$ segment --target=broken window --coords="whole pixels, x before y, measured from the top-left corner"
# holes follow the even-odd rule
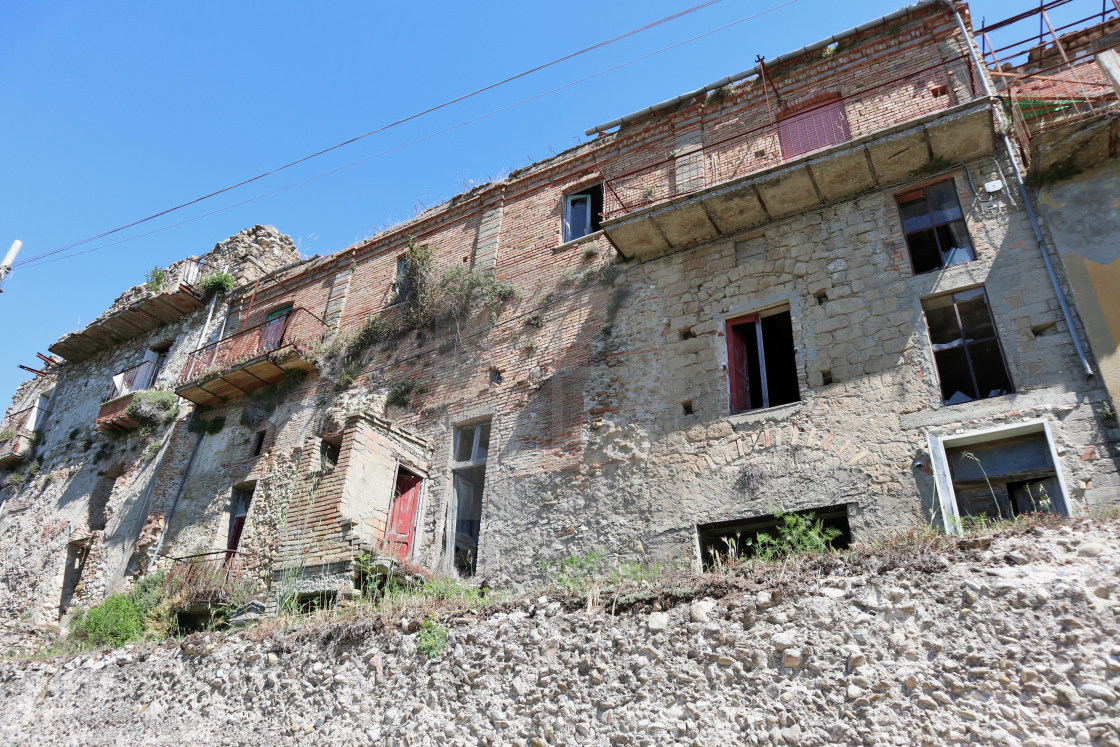
[[[421,491],[422,478],[403,466],[398,464],[390,513],[386,543],[393,556],[402,559],[406,558],[410,555],[413,545]]]
[[[728,365],[730,390],[730,408],[731,414],[795,402],[800,399],[792,331],[791,315],[788,308],[778,308],[727,320]]]
[[[231,502],[229,530],[228,534],[225,561],[228,565],[236,555],[244,528],[253,492],[255,486],[246,488],[233,487]]]
[[[913,272],[919,274],[970,261],[975,258],[974,252],[952,180],[948,180],[899,196],[897,200]]]
[[[1014,391],[997,335],[984,288],[981,287],[926,299],[922,303],[929,331],[944,404],[955,404],[1008,394]]]
[[[602,185],[595,185],[577,193],[566,195],[564,199],[563,242],[573,241],[600,230],[600,221],[603,208],[603,190]]]
[[[408,299],[412,291],[412,286],[410,277],[408,271],[409,260],[407,255],[401,255],[397,260],[395,277],[392,284],[393,296],[390,305],[394,305]]]
[[[252,456],[258,456],[262,453],[266,434],[266,430],[262,430],[255,433],[252,452]]]
[[[454,567],[461,576],[473,576],[476,569],[486,465],[492,423],[486,422],[461,427],[455,430],[453,458],[456,464],[453,475],[455,497],[453,526],[454,530]]]
[[[326,436],[322,438],[320,445],[320,469],[324,472],[328,472],[334,469],[337,465],[340,457],[342,441],[342,435],[338,435]]]
[[[849,141],[851,137],[843,100],[837,99],[782,117],[779,122],[779,137],[783,158],[789,159],[832,145]]]
[[[89,553],[89,543],[85,540],[68,543],[67,548],[67,555],[63,578],[63,585],[59,608],[60,617],[67,614],[74,596],[82,589],[82,576]]]
[[[753,557],[757,552],[760,535],[764,534],[773,539],[779,539],[779,525],[785,522],[782,517],[772,514],[745,519],[698,525],[697,529],[703,569],[707,570],[730,558]],[[834,530],[840,533],[828,544],[833,549],[847,548],[851,541],[847,503],[827,507],[790,512],[789,513],[815,522],[820,521],[824,530]]]
[[[1057,458],[1045,421],[1029,421],[986,431],[938,436],[930,435],[930,449],[943,523],[947,531],[958,531],[977,518],[1006,519],[1029,513],[1057,513],[1068,515],[1068,498],[1057,467]]]

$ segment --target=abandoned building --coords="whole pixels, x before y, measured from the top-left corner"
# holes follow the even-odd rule
[[[1117,185],[1116,9],[1007,47],[995,38],[1024,18],[1036,30],[1052,2],[1002,24],[974,28],[965,5],[925,0],[676,99],[588,130],[589,142],[468,192],[338,253],[304,259],[279,231],[258,225],[128,291],[99,320],[51,345],[38,373],[17,392],[4,424],[0,465],[9,471],[0,513],[2,615],[51,625],[158,568],[202,605],[240,593],[266,606],[335,604],[360,593],[370,568],[400,561],[422,571],[514,584],[530,580],[541,562],[602,549],[615,559],[672,558],[704,565],[731,537],[763,531],[779,512],[812,511],[848,541],[866,541],[919,523],[954,532],[973,518],[1044,510],[1069,514],[1120,502],[1117,422]]]

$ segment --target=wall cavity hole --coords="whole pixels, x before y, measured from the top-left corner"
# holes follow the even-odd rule
[[[827,291],[823,289],[813,292],[813,296],[816,301],[818,305],[822,305],[828,301]]]
[[[489,380],[491,384],[501,384],[503,380],[501,372],[497,367],[489,367]]]
[[[831,385],[833,382],[833,378],[832,373],[830,369],[825,369],[821,371],[822,381],[822,385]]]
[[[686,400],[681,403],[682,409],[684,415],[690,415],[694,414],[694,408],[692,400]]]
[[[1036,338],[1054,334],[1058,331],[1056,321],[1051,321],[1031,326],[1030,328],[1032,335]]]
[[[685,340],[692,339],[696,337],[692,327],[690,326],[679,331],[680,340]]]

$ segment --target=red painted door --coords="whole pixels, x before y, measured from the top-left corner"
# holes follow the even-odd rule
[[[414,540],[414,531],[421,487],[421,477],[402,470],[398,472],[394,501],[391,508],[386,543],[386,549],[397,558],[404,559],[410,554]]]

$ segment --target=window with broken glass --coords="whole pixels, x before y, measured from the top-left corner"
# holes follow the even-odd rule
[[[454,567],[461,576],[471,576],[475,574],[481,522],[481,509],[491,428],[490,420],[457,428],[454,435],[453,452],[453,477],[455,496],[453,506],[455,514],[448,526],[453,527]]]
[[[898,196],[897,200],[909,254],[914,274],[921,274],[976,259],[952,179]]]
[[[922,302],[929,332],[944,404],[955,404],[1013,393],[1014,389],[1005,361],[984,288],[981,287],[926,299]]]

